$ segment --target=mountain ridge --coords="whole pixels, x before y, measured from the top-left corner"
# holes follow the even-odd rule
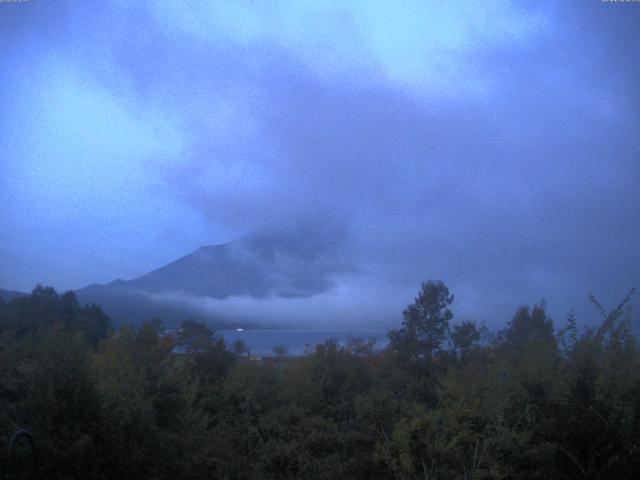
[[[10,290],[0,289],[0,297],[3,301],[8,302],[14,299],[15,298],[23,297],[24,296],[28,296],[28,294],[23,292],[12,290]]]
[[[309,297],[328,290],[333,287],[332,274],[353,270],[340,253],[339,242],[330,240],[327,235],[310,235],[306,232],[255,232],[228,243],[201,246],[189,253],[131,280],[117,279],[105,284],[92,284],[74,291],[81,302],[99,304],[116,323],[138,323],[158,316],[168,324],[174,324],[188,318],[198,318],[221,328],[237,325],[235,319],[221,316],[209,308],[197,308],[195,304],[207,304],[204,302],[187,300],[223,300],[232,297],[248,297],[259,299],[271,297],[292,298]]]

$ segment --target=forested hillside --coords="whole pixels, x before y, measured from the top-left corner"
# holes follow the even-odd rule
[[[458,322],[453,318],[454,297],[441,281],[428,281],[403,313],[400,327],[389,332],[390,346],[378,353],[366,339],[345,345],[329,340],[302,358],[280,357],[258,363],[230,349],[219,336],[205,325],[189,320],[175,335],[164,335],[160,322],[148,322],[137,328],[123,327],[113,332],[109,319],[97,305],[80,306],[73,293],[59,294],[50,288],[37,287],[30,296],[0,303],[0,463],[10,479],[33,474],[30,449],[18,444],[8,459],[5,446],[16,429],[28,429],[35,441],[39,459],[39,479],[324,479],[611,479],[640,478],[640,352],[631,328],[630,294],[610,313],[591,297],[600,326],[581,330],[573,316],[555,326],[542,305],[520,308],[502,330],[494,333],[471,322]]]

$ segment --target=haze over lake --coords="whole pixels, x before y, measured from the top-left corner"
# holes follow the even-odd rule
[[[0,0],[0,479],[97,480],[439,480],[640,479],[640,341],[640,174],[640,0]]]
[[[357,339],[367,340],[372,338],[376,340],[374,350],[382,350],[388,344],[387,331],[319,331],[298,329],[294,330],[283,329],[271,330],[267,329],[238,331],[234,329],[230,330],[219,330],[218,333],[223,336],[228,345],[232,348],[235,342],[240,340],[246,343],[251,355],[264,356],[275,356],[274,347],[279,346],[285,347],[287,355],[303,355],[311,352],[316,345],[334,339],[344,346],[348,344],[350,340]]]

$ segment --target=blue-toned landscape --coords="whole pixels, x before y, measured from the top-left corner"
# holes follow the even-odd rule
[[[640,185],[640,1],[632,0],[135,0],[0,0],[0,479],[101,480],[623,480],[640,478]]]
[[[388,343],[387,331],[324,331],[302,330],[276,330],[262,329],[260,330],[246,330],[242,331],[230,330],[219,330],[218,332],[231,347],[239,340],[244,342],[252,355],[261,356],[275,356],[274,347],[283,346],[287,355],[299,356],[312,352],[316,345],[322,344],[331,339],[335,339],[341,346],[347,346],[350,340],[362,340],[375,339],[375,350],[383,350]]]

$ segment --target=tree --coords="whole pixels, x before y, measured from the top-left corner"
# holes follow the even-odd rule
[[[449,322],[454,317],[449,307],[454,299],[447,286],[440,280],[431,280],[422,284],[421,290],[413,303],[403,311],[403,320],[401,329],[389,330],[389,336],[391,349],[412,359],[429,357],[439,348],[446,337],[449,330]]]
[[[288,352],[288,349],[283,345],[275,345],[272,350],[276,356],[276,357],[281,358],[286,356]]]
[[[224,338],[209,328],[206,324],[192,320],[185,320],[181,325],[176,340],[176,345],[187,355],[189,368],[194,377],[199,379],[200,387],[205,390],[220,381],[228,372],[236,360],[235,354],[227,348]]]
[[[216,335],[206,324],[193,320],[186,320],[182,322],[176,337],[176,346],[191,354],[206,351],[216,339]]]
[[[508,343],[513,346],[518,348],[531,344],[537,345],[541,343],[555,343],[553,324],[552,320],[547,316],[544,301],[540,305],[536,305],[530,310],[528,306],[522,306],[517,311],[505,332],[505,336]]]
[[[244,340],[238,339],[233,344],[233,348],[232,346],[233,353],[237,355],[237,356],[241,356],[245,354],[249,357],[252,355],[248,346]]]
[[[461,358],[465,357],[472,349],[478,345],[482,337],[482,332],[473,321],[466,321],[454,326],[451,330],[451,339],[455,353]]]

